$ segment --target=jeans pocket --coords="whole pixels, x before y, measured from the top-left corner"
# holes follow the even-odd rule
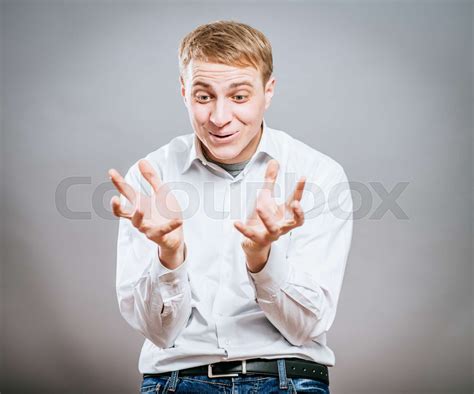
[[[143,379],[140,390],[140,393],[162,393],[163,389],[170,378],[155,378],[150,377]]]
[[[328,385],[324,383],[317,380],[302,378],[289,378],[290,386],[291,390],[292,388],[292,392],[299,393],[309,393],[326,394],[330,394],[329,387]]]

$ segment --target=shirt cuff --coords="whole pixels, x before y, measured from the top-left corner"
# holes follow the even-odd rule
[[[286,250],[281,243],[282,242],[274,241],[271,246],[269,256],[266,264],[260,272],[253,273],[247,270],[250,281],[254,286],[257,295],[257,299],[261,299],[272,303],[276,298],[278,293],[288,278],[290,273],[290,266],[286,258]]]
[[[188,261],[186,247],[185,245],[184,258],[183,264],[174,269],[169,269],[162,264],[159,258],[159,246],[157,249],[152,261],[151,274],[152,278],[159,284],[163,300],[163,302],[175,296],[183,293],[188,285],[187,262]]]

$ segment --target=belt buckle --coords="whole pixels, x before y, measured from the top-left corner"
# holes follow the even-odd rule
[[[208,376],[209,378],[228,377],[238,377],[239,375],[238,373],[218,374],[214,374],[213,371],[213,364],[209,364],[208,367]],[[242,360],[241,362],[242,366],[242,374],[246,374],[247,373],[246,368],[246,360]]]

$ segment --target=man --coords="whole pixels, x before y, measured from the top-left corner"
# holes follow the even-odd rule
[[[352,235],[352,201],[344,170],[336,161],[281,131],[270,129],[264,120],[264,113],[270,105],[275,86],[270,42],[261,32],[243,23],[220,21],[197,27],[182,40],[179,51],[181,90],[194,133],[177,137],[132,166],[124,178],[113,168],[108,174],[123,198],[113,197],[111,204],[115,215],[121,218],[118,237],[117,292],[120,310],[124,318],[146,337],[140,357],[139,370],[144,375],[141,392],[225,393],[270,392],[329,392],[328,366],[335,365],[334,354],[326,344],[326,333],[333,323]]]

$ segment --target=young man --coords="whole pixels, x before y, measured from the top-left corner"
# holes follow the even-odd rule
[[[120,217],[117,264],[117,295],[122,316],[146,337],[140,357],[139,370],[144,375],[141,392],[225,393],[270,392],[329,392],[328,366],[335,364],[334,352],[326,345],[326,334],[334,320],[352,234],[352,201],[344,170],[336,161],[283,132],[269,128],[264,119],[264,112],[270,105],[275,86],[270,43],[260,31],[242,23],[219,21],[198,27],[182,40],[179,51],[181,90],[194,133],[177,137],[133,165],[124,179],[113,168],[108,174],[123,198],[114,197],[111,202],[115,215]]]

